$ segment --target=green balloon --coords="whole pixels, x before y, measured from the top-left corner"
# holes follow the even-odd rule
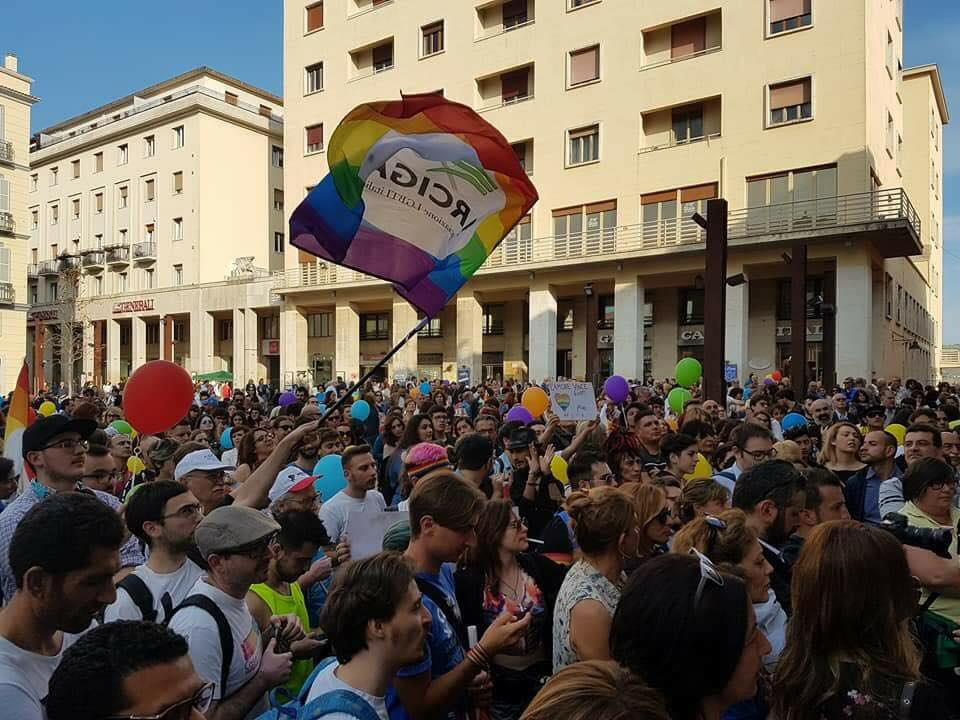
[[[677,364],[675,370],[675,377],[678,384],[684,387],[689,387],[696,384],[702,376],[702,367],[700,362],[696,358],[688,357],[680,360]]]
[[[110,425],[111,428],[115,429],[118,433],[132,437],[134,432],[132,426],[127,422],[123,420],[115,420]]]
[[[674,414],[680,414],[683,410],[685,403],[692,399],[692,395],[687,389],[680,387],[674,387],[669,393],[667,397],[667,402],[669,407]]]

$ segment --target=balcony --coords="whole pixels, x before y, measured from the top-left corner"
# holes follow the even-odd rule
[[[135,262],[145,264],[157,261],[157,243],[154,241],[147,241],[133,245],[133,258]]]
[[[43,260],[38,265],[38,274],[41,276],[45,276],[58,275],[59,273],[57,260]]]
[[[648,29],[643,32],[643,44],[641,60],[641,70],[646,70],[667,65],[713,53],[722,49],[722,16],[720,10],[712,13],[664,26]]]
[[[922,254],[919,217],[902,188],[800,202],[733,210],[728,214],[728,239],[732,247],[789,244],[799,239],[814,243],[853,238],[871,243],[882,257],[901,257]],[[681,252],[703,252],[705,232],[689,218],[619,226],[564,235],[522,239],[514,234],[498,246],[479,270],[480,274],[563,265],[571,260],[598,262]],[[273,290],[279,294],[348,285],[367,285],[383,282],[362,273],[329,263],[310,263],[274,274]]]
[[[0,282],[0,305],[13,305],[15,302],[15,292],[13,284],[8,282]]]
[[[27,274],[28,278],[38,278],[38,267],[37,263],[31,263],[27,265]]]
[[[119,266],[128,265],[130,261],[130,248],[126,246],[117,246],[106,251],[106,264],[109,266]]]
[[[0,211],[0,232],[5,233],[9,233],[11,234],[15,232],[15,224],[12,213],[5,211]]]
[[[15,154],[13,142],[0,140],[0,162],[13,163],[15,160]]]
[[[82,259],[82,265],[84,270],[92,274],[102,271],[105,266],[105,252],[98,250],[96,251],[87,252]]]
[[[57,260],[57,268],[59,273],[67,273],[81,268],[81,257],[78,255],[62,255]]]
[[[685,145],[703,142],[709,143],[721,137],[721,97],[715,97],[686,104],[646,112],[641,115],[642,137],[643,145],[639,152],[644,153]]]
[[[384,72],[394,67],[394,44],[393,37],[364,47],[355,49],[349,52],[350,59],[349,74],[348,80],[356,80]]]
[[[477,99],[476,107],[478,111],[482,112],[531,100],[534,96],[534,65],[530,64],[526,66],[482,78],[476,79]]]
[[[480,41],[512,32],[533,24],[535,20],[535,0],[502,0],[476,9],[477,15],[475,41]]]

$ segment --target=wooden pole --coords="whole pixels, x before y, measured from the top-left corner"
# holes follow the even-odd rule
[[[704,281],[704,368],[703,379],[705,399],[713,399],[724,407],[726,392],[724,376],[725,356],[725,320],[727,253],[727,227],[728,205],[726,199],[712,199],[707,202],[706,241],[706,265]]]

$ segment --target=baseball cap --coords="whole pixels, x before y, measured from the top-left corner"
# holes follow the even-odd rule
[[[196,528],[194,534],[197,545],[204,559],[212,554],[248,547],[264,540],[279,531],[280,527],[276,521],[259,511],[236,505],[219,507],[203,518]]]
[[[86,439],[98,428],[95,420],[83,418],[71,418],[65,415],[56,414],[46,417],[38,417],[34,423],[24,430],[22,438],[22,455],[25,459],[29,452],[42,450],[55,436],[71,432],[79,434],[82,439]]]
[[[530,428],[522,427],[511,432],[505,446],[509,450],[518,450],[527,448],[532,443],[536,442],[536,435]]]
[[[174,474],[174,478],[177,482],[185,475],[191,472],[199,470],[204,471],[230,471],[235,470],[235,466],[224,463],[209,449],[197,450],[187,454],[176,466]]]
[[[277,478],[273,485],[268,493],[268,498],[271,503],[287,494],[299,492],[306,489],[314,484],[318,476],[307,476],[294,482],[290,482],[291,478],[288,476],[283,476]]]

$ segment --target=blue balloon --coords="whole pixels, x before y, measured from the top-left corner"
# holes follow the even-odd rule
[[[421,394],[425,395],[429,395],[431,391],[431,384],[427,381],[423,381],[419,387]]]
[[[332,454],[321,458],[314,467],[313,473],[316,477],[314,484],[317,492],[323,501],[328,501],[335,495],[346,487],[346,481],[344,476],[341,455]]]
[[[233,449],[234,447],[231,437],[231,428],[225,429],[220,438],[220,444],[222,449],[226,450]]]
[[[369,403],[364,400],[358,400],[351,406],[350,413],[351,419],[355,419],[361,421],[365,421],[370,416],[371,410]]]
[[[327,407],[324,403],[320,402],[318,405],[318,408],[321,415],[327,411]]]
[[[791,412],[784,417],[781,422],[781,426],[784,431],[807,425],[807,419],[802,415],[795,412]]]

